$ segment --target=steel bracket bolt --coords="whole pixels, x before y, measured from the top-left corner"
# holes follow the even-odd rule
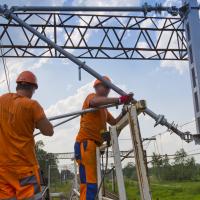
[[[176,6],[172,6],[169,10],[168,8],[168,12],[173,16],[177,16],[179,14],[179,10]]]
[[[191,132],[185,132],[184,135],[184,140],[188,143],[192,141],[193,139],[191,134],[189,133]]]
[[[162,8],[161,10],[162,6],[162,5],[158,3],[156,3],[155,7],[156,5],[156,11],[155,12],[159,14],[161,14]]]
[[[143,7],[144,11],[144,15],[145,17],[150,10],[151,6],[147,4],[149,3],[146,3],[148,2],[144,3]]]
[[[137,100],[136,107],[138,111],[144,111],[146,109],[147,105],[145,100],[139,100],[138,102]]]

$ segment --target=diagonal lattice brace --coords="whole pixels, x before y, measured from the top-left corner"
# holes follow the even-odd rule
[[[14,14],[42,34],[52,39],[53,41],[66,50],[70,50],[78,58],[109,59],[136,59],[159,60],[187,60],[187,47],[184,32],[183,23],[180,18],[152,17],[133,16],[127,15],[123,16],[119,15],[81,14],[72,13],[30,12],[23,13],[21,12],[17,12]],[[63,57],[57,50],[52,51],[51,48],[34,35],[25,31],[23,27],[10,18],[9,22],[0,15],[0,38],[2,41],[5,54],[3,55],[6,57],[39,57],[58,58]]]

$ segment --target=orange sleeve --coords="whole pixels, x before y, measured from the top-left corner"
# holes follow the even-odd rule
[[[35,123],[36,123],[42,119],[46,117],[46,116],[42,107],[37,101],[34,101],[33,105],[32,109],[33,107],[33,116]]]
[[[95,96],[95,94],[93,93],[91,94],[89,94],[86,98],[84,104],[84,109],[89,108],[90,108],[90,102]]]

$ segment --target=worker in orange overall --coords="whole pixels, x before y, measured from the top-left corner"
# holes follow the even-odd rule
[[[41,199],[41,193],[39,165],[36,158],[35,149],[35,145],[33,133],[35,128],[39,129],[45,136],[53,136],[53,127],[46,117],[43,109],[37,101],[31,99],[35,91],[38,87],[37,80],[34,74],[29,71],[23,71],[18,77],[16,81],[17,82],[16,93],[8,93],[0,96],[0,200],[8,200]]]
[[[106,132],[107,128],[106,127],[106,123],[111,124],[109,125],[114,125],[122,118],[123,114],[121,114],[115,119],[111,114],[106,108],[102,108],[97,111],[88,113],[81,116],[80,129],[78,134],[76,140],[74,148],[75,154],[75,158],[79,166],[80,184],[80,200],[94,200],[97,194],[97,176],[96,153],[96,147],[101,145],[103,142],[102,133]],[[133,94],[131,93],[125,96],[121,96],[120,98],[109,98],[108,96],[111,89],[105,85],[101,80],[95,80],[94,85],[95,93],[89,94],[85,100],[83,104],[83,109],[92,108],[104,105],[111,104],[127,104],[131,102]],[[111,80],[106,76],[102,77],[108,81]]]

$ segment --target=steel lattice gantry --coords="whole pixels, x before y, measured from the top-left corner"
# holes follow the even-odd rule
[[[83,69],[96,78],[102,81],[109,87],[122,96],[128,94],[112,83],[103,79],[103,77],[79,58],[133,59],[154,60],[188,60],[187,52],[189,52],[189,60],[196,60],[199,56],[193,57],[192,53],[188,48],[188,40],[184,34],[184,23],[190,14],[195,13],[195,24],[189,23],[188,26],[199,27],[199,21],[196,15],[199,8],[196,0],[192,0],[183,4],[183,7],[179,8],[174,7],[150,6],[146,4],[141,7],[45,7],[30,6],[20,7],[15,6],[10,8],[0,5],[1,22],[0,27],[0,39],[4,57],[54,57],[67,58],[73,62],[81,69]],[[156,121],[156,125],[160,124],[167,127],[188,142],[195,140],[198,144],[199,130],[199,125],[197,125],[197,131],[198,135],[192,135],[188,132],[182,133],[173,123],[169,123],[163,115],[158,115],[145,106],[144,112],[150,116]],[[134,16],[126,12],[142,12],[145,14],[152,11],[159,12],[164,11],[176,17],[150,17]],[[96,13],[103,11],[110,14],[85,14],[86,11],[92,11]],[[195,53],[200,47],[195,43]],[[120,11],[120,15],[113,14],[113,11]],[[76,11],[84,11],[84,14],[77,14]],[[192,39],[195,31],[190,32]],[[199,106],[200,101],[195,103]],[[195,113],[200,111],[196,108]],[[138,102],[134,98],[133,102]],[[185,31],[188,33],[187,26]],[[197,115],[195,115],[198,123]]]
[[[112,15],[98,14],[81,14],[66,12],[51,12],[29,11],[25,12],[19,11],[13,12],[28,24],[66,50],[72,52],[78,58],[118,59],[138,59],[161,60],[187,60],[187,48],[184,30],[183,22],[180,17],[150,17],[126,15],[117,15],[112,13]],[[54,58],[64,57],[62,54],[48,46],[47,44],[10,18],[9,21],[2,16],[0,16],[0,38],[4,52],[4,57],[56,57]]]

